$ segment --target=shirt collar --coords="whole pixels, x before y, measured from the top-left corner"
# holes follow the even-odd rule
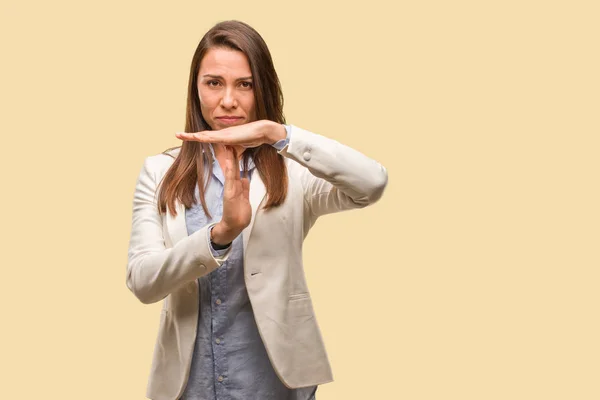
[[[255,168],[255,165],[251,153],[248,158],[248,170],[250,171]],[[214,150],[212,143],[208,143],[210,151],[212,155],[213,160],[213,164],[216,162],[218,162],[215,155]],[[243,156],[239,161],[239,170],[243,172]]]

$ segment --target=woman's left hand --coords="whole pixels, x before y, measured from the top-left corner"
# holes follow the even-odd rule
[[[257,147],[263,144],[273,144],[281,139],[285,139],[286,135],[285,127],[282,125],[269,120],[260,120],[244,124],[233,126],[219,130],[209,130],[193,133],[177,132],[176,137],[182,140],[209,143],[216,143],[233,146],[241,146],[247,148]]]

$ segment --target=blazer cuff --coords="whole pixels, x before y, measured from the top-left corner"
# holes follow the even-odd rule
[[[278,141],[271,145],[275,148],[280,152],[287,146],[290,140],[291,136],[291,126],[289,125],[283,124],[283,125],[286,130],[286,138]]]

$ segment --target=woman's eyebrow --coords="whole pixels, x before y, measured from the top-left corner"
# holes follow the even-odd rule
[[[224,79],[222,76],[209,74],[207,74],[203,75],[204,79],[205,77],[219,79]],[[253,79],[252,78],[252,76],[249,76],[245,77],[241,77],[236,79],[236,81],[247,80]]]

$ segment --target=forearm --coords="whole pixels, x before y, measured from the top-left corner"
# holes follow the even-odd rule
[[[173,247],[159,251],[154,251],[150,249],[143,249],[143,243],[136,244],[136,239],[132,238],[132,245],[130,245],[127,281],[127,285],[140,301],[146,304],[153,303],[161,300],[169,294],[185,284],[211,272],[223,262],[218,260],[212,255],[207,238],[207,230],[209,225],[176,243]]]
[[[314,203],[321,208],[332,206],[338,209],[333,209],[326,212],[364,206],[374,203],[380,198],[387,184],[387,170],[379,163],[356,150],[324,136],[307,131],[292,125],[292,133],[290,143],[278,153],[293,160],[307,168],[310,174],[303,174],[302,178],[308,200]],[[337,193],[331,193],[333,188],[337,188]],[[326,204],[329,200],[336,204]]]
[[[156,202],[156,191],[157,185],[155,177],[156,158],[153,163],[154,168],[150,168],[150,164],[147,158],[138,178],[134,195],[131,233],[129,245],[126,283],[128,287],[140,301],[147,304],[159,301],[183,285],[217,268],[227,258],[227,254],[221,258],[216,258],[212,255],[207,231],[213,223],[180,240],[172,248],[166,248],[165,244],[163,218],[158,212]]]

